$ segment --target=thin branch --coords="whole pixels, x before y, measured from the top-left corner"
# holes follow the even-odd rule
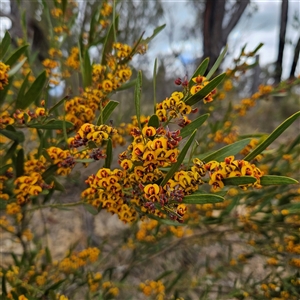
[[[238,2],[235,4],[239,6],[238,7],[234,13],[232,14],[231,18],[226,27],[226,28],[223,29],[223,35],[222,33],[223,41],[226,45],[226,42],[230,33],[237,24],[240,19],[246,8],[250,2],[250,0],[244,0],[239,2]]]

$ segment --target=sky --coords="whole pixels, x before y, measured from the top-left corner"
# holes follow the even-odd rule
[[[248,7],[237,25],[230,35],[228,41],[229,46],[227,60],[225,60],[225,67],[227,67],[232,58],[237,56],[240,51],[241,47],[247,43],[247,50],[252,51],[260,42],[264,43],[263,48],[259,51],[260,61],[263,66],[271,63],[276,60],[279,34],[280,14],[281,1],[273,0],[266,1],[260,0],[252,0],[252,6]],[[149,56],[154,58],[171,55],[175,51],[180,53],[178,61],[174,63],[174,68],[178,68],[180,73],[184,72],[182,62],[186,63],[202,56],[202,44],[200,30],[197,39],[186,41],[186,37],[182,34],[183,30],[188,30],[193,27],[196,22],[191,6],[186,3],[192,0],[163,0],[163,4],[166,9],[166,16],[159,25],[166,23],[167,25],[164,31],[159,34],[151,43],[149,47]],[[287,37],[291,42],[295,44],[300,34],[300,28],[294,30],[291,25],[295,13],[300,21],[300,0],[289,0],[289,21],[287,31]],[[284,55],[283,78],[287,78],[292,61],[293,49],[290,45],[286,45]],[[4,19],[0,17],[0,33],[2,36],[4,31],[10,24]],[[7,0],[0,0],[0,9],[5,9],[10,1]],[[248,19],[247,14],[255,4],[258,10]],[[144,36],[151,35],[153,29],[150,25]],[[297,73],[300,74],[300,66],[297,66]],[[151,66],[148,72],[152,72],[153,66]]]
[[[265,66],[275,61],[277,57],[277,51],[279,40],[281,1],[272,0],[266,1],[256,0],[252,1],[252,6],[247,8],[239,22],[230,35],[228,41],[228,56],[225,65],[240,53],[241,48],[247,43],[247,50],[252,51],[259,43],[265,43],[259,52],[261,65]],[[202,45],[201,36],[193,40],[184,40],[181,33],[181,28],[191,28],[195,23],[195,18],[190,6],[186,5],[188,1],[171,1],[163,1],[169,14],[177,16],[176,21],[171,24],[174,33],[173,42],[169,39],[170,29],[168,26],[168,18],[166,18],[167,26],[165,32],[160,33],[150,46],[149,50],[154,57],[164,56],[175,51],[180,51],[181,54],[179,58],[186,63],[202,55]],[[294,29],[291,24],[295,13],[300,21],[300,0],[289,0],[289,19],[286,36],[294,45],[297,41],[300,34],[300,28]],[[288,77],[292,61],[293,49],[292,45],[286,45],[284,53],[283,79]],[[258,9],[249,19],[247,16],[254,4]],[[182,64],[177,62],[176,67],[182,68]],[[300,67],[298,63],[297,74],[300,74]]]

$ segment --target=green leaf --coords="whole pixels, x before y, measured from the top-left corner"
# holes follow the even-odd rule
[[[135,106],[136,114],[138,122],[139,127],[141,130],[140,115],[141,117],[140,106],[141,95],[142,79],[142,72],[140,71],[138,71],[138,75],[135,87],[134,96]]]
[[[3,274],[2,277],[2,284],[1,282],[2,290],[2,296],[7,296],[6,284],[5,280],[6,282],[6,274]],[[5,299],[4,297],[3,299]]]
[[[10,125],[9,125],[4,129],[0,130],[0,134],[1,134],[14,141],[18,143],[20,143],[24,142],[25,138],[24,133],[19,131],[16,131],[14,127]]]
[[[53,106],[49,109],[48,113],[50,114],[62,104],[65,103],[63,102],[69,98],[69,96],[66,96],[60,100]]]
[[[155,128],[158,128],[160,124],[159,119],[157,115],[153,114],[150,118],[148,122],[148,126],[151,126]]]
[[[154,28],[153,34],[149,37],[145,39],[141,42],[149,44],[148,43],[160,32],[166,27],[166,24],[164,24],[160,26],[155,29]]]
[[[250,161],[256,157],[258,155],[264,150],[275,140],[300,116],[300,111],[298,111],[298,112],[294,114],[287,119],[274,130],[263,142],[258,145],[257,146],[257,147],[244,158],[245,160]]]
[[[238,176],[234,177],[226,178],[222,180],[225,186],[226,185],[242,185],[255,183],[258,180],[254,177],[250,176]]]
[[[3,90],[0,90],[0,106],[4,103],[6,96],[12,85],[13,81],[13,77],[11,77],[8,83],[9,84],[5,86]]]
[[[8,31],[6,31],[4,36],[1,42],[0,49],[0,58],[1,62],[6,53],[11,43],[11,39],[10,35]]]
[[[99,12],[98,10],[94,10],[94,11],[91,16],[90,19],[89,36],[88,40],[88,44],[90,47],[92,43],[95,38],[94,33],[95,35],[95,29],[98,22],[98,16]]]
[[[147,214],[147,217],[151,219],[157,220],[159,223],[171,226],[185,226],[185,224],[174,221],[173,220],[160,218],[150,214]]]
[[[42,129],[62,130],[63,128],[64,121],[62,120],[51,120],[48,122],[43,124],[37,123],[31,124],[27,124],[27,126],[31,128]],[[73,123],[69,122],[70,121],[65,121],[66,128],[71,128],[74,126]]]
[[[23,148],[19,150],[17,154],[16,163],[15,170],[16,168],[16,177],[19,177],[23,175],[24,173],[24,150]]]
[[[262,44],[261,42],[252,52],[253,54],[257,54],[256,53],[260,48],[264,46],[263,42]]]
[[[57,289],[61,286],[64,281],[66,281],[66,279],[61,279],[63,280],[60,280],[57,282],[53,284],[48,288],[45,290],[44,295],[47,296],[50,291],[53,290],[55,291]],[[43,296],[42,298],[44,298]],[[47,298],[46,296],[45,298]]]
[[[33,83],[29,88],[25,94],[22,98],[19,98],[19,94],[18,96],[18,100],[16,104],[16,108],[20,108],[23,109],[27,108],[30,104],[34,102],[38,99],[42,92],[47,79],[46,72],[47,71],[43,71],[36,79]]]
[[[180,135],[183,139],[184,138],[188,136],[196,129],[197,129],[206,121],[210,114],[205,114],[203,115],[202,115],[197,118],[189,124],[180,130]]]
[[[20,57],[24,54],[27,49],[27,47],[30,45],[28,44],[26,45],[25,45],[19,48],[13,53],[12,54],[5,62],[6,65],[10,65],[11,66],[17,62]]]
[[[93,141],[91,140],[89,140],[87,146],[88,144],[88,149],[91,149],[98,148],[97,144]]]
[[[87,203],[83,203],[83,206],[86,210],[87,211],[93,215],[97,215],[98,214],[98,210],[93,206]]]
[[[190,97],[186,100],[186,104],[191,105],[191,106],[202,100],[204,98],[215,88],[223,81],[226,76],[226,74],[224,73],[217,76],[212,80],[198,92]]]
[[[200,76],[204,75],[205,71],[206,71],[209,64],[209,58],[206,58],[199,66],[194,73],[191,78],[189,82],[189,88],[191,88],[194,83],[192,80],[193,78],[198,76],[199,74]]]
[[[237,154],[249,144],[251,140],[249,137],[248,139],[244,139],[236,142],[232,144],[226,146],[206,156],[204,156],[198,157],[202,160],[206,162],[208,162],[214,160],[218,161],[222,161],[228,156]]]
[[[58,167],[57,165],[51,165],[51,166],[47,168],[49,169],[46,169],[42,175],[42,178],[45,180],[50,176],[54,174],[57,171]]]
[[[29,75],[30,77],[30,72],[28,72],[24,80],[23,81],[18,93],[16,100],[16,108],[20,108],[22,104],[23,99],[28,85]]]
[[[114,41],[115,43],[114,36],[114,28],[118,27],[116,25],[116,24],[118,21],[118,16],[117,16],[114,21],[114,24],[111,24],[103,46],[103,49],[101,63],[102,65],[106,65],[107,59],[107,55],[110,51],[111,52]]]
[[[218,203],[224,201],[224,198],[216,194],[209,194],[195,193],[184,197],[182,201],[182,203],[187,204],[199,204],[214,203]]]
[[[142,40],[144,33],[144,31],[139,38],[135,43],[133,48],[132,49],[129,55],[120,62],[121,64],[125,64],[126,63],[134,56],[139,45],[142,41]]]
[[[75,162],[78,163],[88,163],[93,162],[96,160],[89,158],[85,159],[75,159]]]
[[[225,47],[218,58],[209,72],[206,77],[207,79],[208,81],[216,71],[220,65],[228,49],[228,48],[227,44]]]
[[[169,171],[166,175],[162,182],[159,185],[163,187],[179,168],[185,157],[193,141],[196,134],[196,130],[194,130],[194,131],[186,143],[182,150],[181,150],[176,163],[174,163]]]
[[[87,48],[84,53],[83,64],[81,64],[83,67],[83,73],[82,71],[83,78],[83,82],[84,88],[90,86],[92,82],[92,67],[90,58],[89,53]]]
[[[46,259],[48,264],[52,264],[52,257],[51,252],[47,246],[45,248],[45,253]]]
[[[50,183],[54,182],[54,190],[61,191],[59,192],[64,192],[66,191],[64,186],[57,180],[55,176],[50,176],[52,177],[48,178],[48,182]]]
[[[106,154],[105,162],[104,164],[104,168],[110,168],[111,166],[113,156],[112,147],[112,143],[111,139],[108,139],[107,143]]]
[[[17,73],[21,68],[26,61],[27,59],[27,57],[24,58],[12,68],[8,71],[8,76],[11,77]]]
[[[62,10],[64,16],[65,14],[68,1],[66,0],[62,0]]]
[[[156,106],[157,102],[156,95],[156,85],[157,69],[157,59],[156,57],[154,64],[153,77],[152,81],[153,79],[153,89],[154,105],[154,114],[156,111]]]
[[[1,164],[6,162],[6,161],[12,157],[14,157],[15,152],[19,143],[16,140],[11,146],[4,156],[1,161]]]
[[[121,85],[116,91],[120,91],[128,89],[134,86],[135,86],[136,82],[136,79],[133,80],[128,82]]]
[[[297,184],[298,182],[298,181],[292,178],[284,176],[270,175],[265,175],[260,178],[260,184],[264,186],[271,185],[280,185],[293,184]]]
[[[103,110],[102,113],[102,120],[103,124],[107,121],[114,110],[114,109],[118,106],[119,102],[110,100],[106,105]],[[97,125],[101,125],[101,119],[100,116],[97,122]]]
[[[6,164],[8,165],[0,166],[0,175],[2,175],[13,165],[11,164]],[[2,165],[3,161],[1,158],[1,163]]]

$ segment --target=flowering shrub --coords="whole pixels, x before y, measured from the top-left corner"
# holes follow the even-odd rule
[[[54,25],[50,35],[49,57],[42,61],[44,71],[36,75],[34,55],[30,55],[26,41],[19,40],[19,46],[13,52],[10,34],[6,32],[1,42],[0,83],[0,131],[1,137],[0,200],[1,208],[0,225],[3,237],[11,239],[21,245],[21,251],[7,250],[9,257],[1,267],[2,299],[125,299],[134,285],[137,295],[163,299],[189,299],[196,295],[204,298],[209,293],[243,299],[251,296],[256,299],[268,298],[295,299],[299,296],[300,281],[296,270],[300,267],[299,252],[299,188],[293,186],[297,181],[287,176],[294,176],[300,164],[294,163],[299,137],[287,145],[281,145],[277,152],[267,149],[299,116],[299,112],[292,115],[267,136],[262,135],[258,139],[240,136],[234,123],[251,109],[259,99],[284,89],[290,89],[300,82],[299,78],[292,82],[281,83],[279,87],[261,86],[257,93],[235,105],[228,102],[227,111],[222,120],[209,122],[210,113],[198,114],[200,106],[212,113],[227,100],[226,94],[233,90],[238,72],[244,72],[249,66],[240,60],[253,56],[258,49],[247,55],[243,50],[234,67],[226,72],[213,77],[225,54],[225,49],[211,70],[207,73],[208,59],[204,60],[190,79],[176,79],[177,90],[160,103],[154,102],[154,114],[142,115],[141,108],[142,74],[140,70],[134,80],[130,62],[133,56],[145,53],[149,43],[164,26],[158,27],[148,39],[141,37],[133,46],[117,42],[118,17],[114,7],[105,1],[99,7],[98,13],[93,16],[89,32],[83,32],[77,37],[79,46],[68,47],[67,37],[77,38],[72,29],[72,15],[79,12],[74,1],[53,1],[51,16]],[[105,249],[104,244],[65,245],[70,250],[63,256],[53,257],[53,249],[35,238],[37,228],[32,225],[35,212],[47,209],[66,209],[81,206],[94,215],[105,209],[129,226],[127,235],[110,243],[113,251]],[[220,244],[227,249],[227,260],[219,247],[221,260],[210,263],[209,255],[197,260],[191,273],[189,258],[179,259],[176,255],[182,252],[178,245],[189,243],[190,247],[201,253],[199,246],[206,236],[218,236]],[[91,170],[96,162],[99,167],[85,179],[85,186],[76,202],[61,202],[57,192],[65,192],[66,178],[72,178],[73,168]],[[134,96],[125,100],[136,108],[130,124],[115,124],[109,120],[119,102],[111,100],[112,96],[134,86]],[[249,275],[247,279],[242,276],[239,284],[221,282],[232,272],[245,275],[243,268],[252,257],[265,257],[265,277],[257,280]],[[136,266],[159,255],[161,268],[144,273],[149,277],[135,275]],[[49,95],[63,83],[73,90],[73,96],[66,96],[54,103]],[[119,250],[133,254],[120,274],[114,272]],[[100,61],[91,59],[90,49],[96,45],[101,48],[102,54]],[[239,241],[225,244],[229,233]],[[248,247],[232,248],[238,243],[246,243]],[[114,162],[114,152],[118,152],[118,159]],[[175,259],[171,266],[167,263],[169,259]],[[50,11],[45,1],[45,11]],[[278,189],[268,186],[279,185]]]

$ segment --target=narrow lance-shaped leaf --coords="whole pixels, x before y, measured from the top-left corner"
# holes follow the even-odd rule
[[[12,85],[13,81],[13,77],[11,77],[8,83],[8,85],[4,86],[4,89],[0,90],[0,106],[4,103],[6,96]]]
[[[185,226],[185,224],[170,220],[171,219],[164,219],[157,217],[152,214],[148,214],[147,217],[151,219],[157,220],[159,223],[171,226]]]
[[[242,185],[255,183],[258,180],[254,177],[250,176],[238,176],[234,177],[226,178],[222,180],[225,186],[226,185]]]
[[[27,49],[29,45],[30,44],[27,44],[19,48],[14,52],[12,54],[5,62],[6,65],[10,65],[11,66],[15,64],[18,60],[25,52]]]
[[[271,185],[280,185],[293,184],[297,184],[298,182],[298,181],[292,178],[284,176],[270,175],[265,175],[260,178],[260,184],[264,186]]]
[[[22,143],[25,139],[24,133],[19,131],[16,131],[14,127],[10,125],[7,125],[5,129],[1,129],[0,131],[0,135],[1,134],[14,141],[20,143]]]
[[[147,43],[147,44],[160,32],[166,27],[166,24],[164,24],[154,29],[153,34],[149,37],[143,40],[143,42]]]
[[[154,100],[153,98],[154,102],[154,114],[156,111],[157,100],[156,97],[156,84],[157,68],[157,58],[156,58],[154,63],[153,78],[153,94]]]
[[[112,161],[113,154],[112,149],[112,143],[111,139],[108,139],[107,143],[106,152],[106,157],[104,165],[104,168],[110,168]]]
[[[228,48],[227,44],[225,47],[218,58],[209,72],[206,77],[209,80],[216,71],[220,65],[228,49]]]
[[[226,146],[206,156],[200,156],[199,158],[207,162],[212,160],[221,161],[225,159],[228,156],[237,154],[249,144],[251,140],[249,137],[248,139],[244,139],[240,141],[238,141],[232,144]]]
[[[4,36],[1,42],[0,49],[0,60],[2,60],[8,49],[11,43],[11,39],[10,35],[8,31],[6,31]]]
[[[59,120],[50,120],[50,121],[44,124],[36,123],[38,124],[27,124],[27,126],[31,128],[42,129],[49,129],[56,130],[58,129],[62,130],[65,123],[65,127],[67,128],[71,128],[74,126],[71,122],[67,121]]]
[[[23,175],[24,173],[24,149],[20,149],[17,154],[16,163],[16,167],[15,165],[16,171],[16,177],[19,177]]]
[[[187,142],[181,151],[177,159],[177,162],[173,164],[171,168],[163,180],[160,184],[163,187],[179,168],[185,157],[194,139],[196,133],[196,129],[192,134]]]
[[[159,124],[159,119],[157,115],[156,116],[155,114],[151,116],[148,122],[148,126],[151,126],[155,128],[158,128],[160,123]]]
[[[135,43],[134,46],[128,56],[125,58],[119,63],[124,64],[125,64],[133,57],[137,50],[139,45],[140,45],[141,42],[144,34],[144,31],[139,38]]]
[[[135,79],[133,80],[132,80],[128,82],[123,84],[118,88],[117,89],[116,91],[120,91],[128,89],[134,86],[135,86],[136,82],[136,79]]]
[[[54,105],[50,108],[48,113],[50,114],[62,104],[63,104],[65,100],[67,100],[69,96],[66,96],[60,100]]]
[[[103,124],[107,121],[114,110],[117,106],[118,106],[119,102],[110,100],[106,105],[100,115],[97,121],[97,125],[101,125],[103,122]]]
[[[193,105],[200,101],[204,98],[215,88],[223,81],[226,75],[225,73],[219,75],[212,80],[198,92],[187,99],[186,102],[187,104],[192,106]]]
[[[83,206],[86,210],[87,211],[93,215],[97,215],[99,213],[97,209],[93,206],[92,205],[87,203],[83,203]]]
[[[9,159],[14,156],[15,152],[16,148],[17,150],[18,142],[15,141],[8,150],[4,156],[3,158],[2,156],[1,163],[3,164],[9,160],[7,159]]]
[[[92,81],[92,67],[91,63],[88,49],[86,49],[84,53],[83,64],[83,71],[84,69],[83,76],[83,81],[84,87],[87,87],[91,85]]]
[[[287,119],[281,124],[261,143],[251,152],[244,158],[245,160],[250,161],[256,157],[258,155],[264,150],[274,141],[300,116],[300,111],[299,111]]]
[[[141,95],[142,79],[142,72],[140,71],[138,71],[138,75],[137,80],[135,87],[134,95],[135,105],[136,114],[138,122],[139,127],[141,130],[140,115],[141,115],[140,108]]]
[[[52,165],[47,169],[46,169],[42,175],[42,178],[45,180],[50,176],[57,171],[58,167],[57,165]]]
[[[189,88],[191,88],[191,86],[195,83],[192,80],[193,78],[198,76],[199,75],[204,75],[205,71],[206,71],[209,64],[209,58],[206,58],[206,59],[202,61],[202,62],[196,70],[192,76],[189,82]]]
[[[36,79],[29,88],[23,97],[19,100],[17,104],[17,108],[25,109],[26,108],[32,103],[36,101],[38,99],[42,92],[47,79],[46,72],[47,71],[43,71]]]
[[[19,90],[16,100],[16,108],[20,108],[22,104],[23,99],[26,91],[26,87],[27,89],[30,73],[29,71],[28,73],[23,81],[23,82]]]
[[[8,71],[8,76],[11,77],[17,73],[21,68],[26,61],[27,59],[27,57],[24,57],[23,59]]]
[[[214,194],[199,194],[195,193],[184,197],[182,201],[182,203],[189,204],[199,204],[214,203],[218,203],[224,201],[224,198],[218,195]]]
[[[183,128],[181,129],[180,134],[181,137],[184,138],[190,135],[194,130],[199,128],[207,119],[209,116],[209,114],[205,114],[203,115],[202,115],[197,118],[189,124]]]
[[[104,43],[102,55],[101,64],[104,65],[106,64],[107,59],[107,55],[112,49],[113,44],[115,40],[114,39],[115,34],[114,33],[115,24],[111,24],[111,26],[110,27]],[[118,22],[118,17],[117,15],[114,21],[114,22]]]

